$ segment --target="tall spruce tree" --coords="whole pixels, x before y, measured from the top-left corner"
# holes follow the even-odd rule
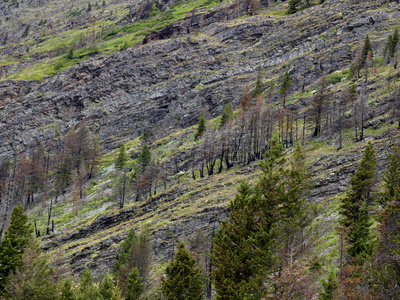
[[[3,239],[0,244],[0,295],[7,295],[5,288],[10,274],[18,268],[22,266],[22,258],[30,237],[33,231],[32,227],[28,222],[28,218],[24,211],[22,204],[18,204],[13,210],[11,217],[11,221],[7,231]]]
[[[400,299],[400,264],[398,259],[400,256],[400,176],[400,144],[395,144],[389,156],[388,163],[384,176],[384,188],[382,202],[385,208],[382,214],[378,235],[377,250],[374,255],[371,268],[369,270],[372,275],[372,279],[373,288],[376,292],[375,299]]]
[[[125,300],[139,300],[144,291],[144,288],[142,282],[142,278],[140,277],[138,269],[134,267],[131,272],[128,276],[127,289]]]
[[[58,288],[57,283],[53,277],[53,269],[49,267],[49,263],[40,250],[38,245],[32,235],[22,257],[22,263],[9,277],[6,287],[9,296],[15,300],[24,300],[28,299],[33,300],[54,300],[58,299]]]
[[[336,275],[334,271],[330,270],[327,280],[323,279],[321,282],[322,289],[318,298],[320,300],[333,300],[335,295],[335,292],[338,286],[338,281],[337,283]]]
[[[80,283],[78,300],[101,300],[102,297],[100,293],[99,287],[93,281],[93,277],[91,271],[86,267],[83,271],[80,277]]]
[[[383,178],[384,189],[381,197],[379,203],[385,206],[392,201],[400,201],[400,145],[398,143],[394,145],[392,150],[388,157],[388,164],[384,173]]]
[[[343,216],[342,222],[345,227],[349,227],[354,225],[358,221],[359,217],[360,207],[365,200],[369,202],[371,189],[373,184],[377,166],[377,160],[373,145],[368,143],[363,156],[358,166],[356,173],[350,180],[350,186],[345,196],[342,200],[341,207],[341,212]]]
[[[390,63],[391,59],[394,58],[400,38],[398,30],[398,28],[395,28],[395,30],[393,34],[389,36],[384,48],[383,55],[386,61],[386,63]]]
[[[118,153],[115,159],[115,166],[118,170],[122,170],[125,166],[128,160],[128,157],[126,151],[125,145],[126,144],[122,143],[118,151]]]
[[[368,56],[368,53],[371,52],[371,58],[373,55],[372,47],[370,42],[369,35],[367,35],[365,39],[364,44],[362,49],[361,58],[360,66],[361,68],[364,67]]]
[[[363,265],[367,257],[369,257],[372,253],[372,246],[371,241],[370,226],[373,224],[370,220],[367,203],[365,199],[362,205],[361,205],[359,213],[359,217],[354,225],[349,228],[348,237],[348,246],[349,244],[348,253],[358,265]]]
[[[288,14],[293,14],[297,12],[298,11],[297,6],[300,2],[300,0],[289,0],[289,7],[287,13]]]
[[[289,88],[291,84],[291,79],[289,74],[288,71],[286,71],[283,76],[283,77],[279,92],[281,97],[283,97],[283,107],[286,107],[286,98],[288,91]]]
[[[232,118],[233,110],[231,103],[230,102],[224,105],[224,107],[223,114],[222,112],[220,123],[220,127],[224,126],[228,121]]]
[[[257,282],[257,276],[263,273],[261,269],[264,267],[264,263],[272,260],[272,253],[268,252],[264,253],[261,248],[255,247],[258,236],[258,225],[253,216],[258,198],[248,183],[242,183],[239,188],[234,200],[230,204],[231,211],[227,220],[223,221],[215,236],[213,246],[213,255],[212,260],[215,267],[213,274],[215,287],[217,294],[217,299],[242,299],[243,293],[261,287]],[[263,241],[271,241],[264,234]]]
[[[201,138],[201,136],[206,129],[206,122],[204,116],[201,116],[199,120],[198,128],[197,129],[194,135],[194,139],[197,140],[200,136]]]
[[[152,258],[151,244],[150,243],[149,234],[147,230],[143,231],[139,236],[135,234],[135,230],[131,229],[128,234],[127,238],[122,242],[118,257],[113,269],[113,274],[118,281],[118,285],[120,288],[123,296],[127,295],[128,291],[129,276],[134,268],[138,269],[140,277],[144,286],[148,278],[150,269],[150,265]]]
[[[241,185],[235,198],[231,205],[231,211],[228,219],[222,223],[214,239],[214,250],[213,255],[215,287],[217,294],[217,299],[258,299],[268,292],[263,284],[265,276],[274,272],[273,266],[279,259],[278,254],[278,248],[294,248],[301,245],[297,235],[310,221],[303,196],[309,187],[308,180],[310,175],[306,170],[305,160],[300,146],[296,146],[293,157],[287,168],[283,146],[274,138],[271,142],[271,146],[260,165],[263,172],[254,190],[246,183]]]
[[[128,263],[131,256],[131,249],[133,245],[133,244],[137,242],[138,238],[133,228],[128,233],[127,237],[126,238],[121,244],[120,250],[118,254],[118,256],[113,268],[113,272],[116,276],[120,275],[121,271],[121,268]]]
[[[77,299],[75,295],[73,286],[71,281],[70,278],[67,278],[64,282],[61,288],[61,293],[60,300],[75,300]]]
[[[139,164],[139,168],[140,166],[141,170],[143,170],[150,164],[151,160],[151,155],[149,147],[148,148],[147,144],[144,144],[143,148],[137,159]]]
[[[256,85],[254,89],[252,94],[252,98],[255,98],[262,94],[263,87],[261,71],[261,69],[259,66],[257,69],[258,74],[257,77]]]
[[[399,261],[400,253],[400,202],[396,201],[390,201],[382,214],[382,220],[379,229],[377,248],[377,250],[374,256],[370,272],[372,275],[372,279],[373,288],[376,292],[375,299],[400,299],[400,265]]]
[[[68,153],[63,159],[56,173],[56,188],[58,192],[64,193],[66,188],[69,186],[72,180],[72,166],[73,160],[72,155]]]
[[[200,269],[196,265],[196,260],[188,251],[183,243],[178,243],[178,250],[175,259],[170,261],[170,262],[166,269],[166,279],[162,278],[162,291],[167,300],[185,300],[189,299],[194,300],[198,300],[203,299],[204,292]]]
[[[99,287],[99,291],[101,296],[102,296],[102,300],[113,300],[114,290],[116,288],[114,284],[114,280],[112,276],[113,275],[107,274],[102,281]]]

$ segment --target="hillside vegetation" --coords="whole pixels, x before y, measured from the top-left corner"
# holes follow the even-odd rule
[[[248,1],[127,2],[15,1],[1,3],[0,94],[0,170],[1,228],[0,261],[4,266],[0,282],[1,294],[16,300],[40,294],[52,299],[141,299],[140,295],[153,299],[262,299],[266,296],[275,299],[395,299],[399,296],[397,262],[398,178],[400,152],[398,142],[400,104],[399,99],[397,55],[399,50],[398,22],[400,5],[387,1]],[[7,242],[15,245],[15,260],[9,260]],[[22,278],[39,289],[35,292],[20,284]],[[46,282],[37,281],[34,271],[53,279]],[[33,233],[18,224],[31,223]],[[48,263],[57,271],[48,273]]]

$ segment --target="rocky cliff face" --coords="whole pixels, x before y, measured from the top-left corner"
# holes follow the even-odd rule
[[[195,124],[201,111],[206,110],[214,117],[221,114],[224,104],[230,102],[237,107],[246,85],[253,87],[259,65],[266,82],[264,88],[268,88],[272,81],[279,83],[283,72],[288,71],[292,79],[291,94],[313,84],[323,75],[348,67],[353,58],[356,47],[366,34],[370,35],[374,49],[382,49],[388,35],[400,16],[400,11],[393,5],[383,8],[373,0],[354,5],[351,1],[330,0],[290,16],[281,17],[267,13],[244,18],[232,19],[236,12],[222,9],[209,13],[194,14],[160,31],[148,34],[142,45],[104,57],[94,58],[76,65],[40,82],[0,81],[0,161],[30,153],[40,142],[49,149],[55,146],[53,142],[81,120],[99,134],[103,153],[116,149],[122,141],[132,140],[148,131],[152,140],[162,138],[175,129]],[[231,196],[219,195],[208,201],[209,194],[220,189],[233,194],[236,181],[229,184],[216,180],[212,185],[204,179],[193,186],[180,185],[145,202],[113,214],[101,215],[92,223],[70,232],[59,232],[43,239],[45,251],[53,251],[60,247],[68,254],[74,272],[79,272],[87,264],[98,276],[110,270],[118,250],[114,245],[125,237],[129,228],[140,228],[150,222],[154,242],[153,246],[157,262],[166,262],[173,251],[176,239],[192,237],[197,230],[203,230],[210,239],[214,225],[218,226],[220,219],[228,215],[227,203]],[[319,202],[345,190],[349,176],[353,173],[362,154],[364,144],[336,154],[320,155],[313,165],[315,187],[309,197],[309,201]],[[394,120],[388,113],[394,96],[377,97],[370,105],[370,119],[380,117],[383,123]],[[381,173],[389,147],[386,142],[397,133],[390,131],[375,138]],[[307,97],[287,107],[303,110],[310,102]],[[193,189],[198,191],[188,199],[181,198]],[[371,80],[367,85],[372,92],[378,83]],[[190,207],[197,207],[175,218],[174,212],[184,212]],[[160,219],[169,220],[167,226],[158,224]],[[256,164],[247,171],[256,175]],[[272,101],[279,101],[276,94]],[[246,7],[238,16],[250,8]]]
[[[379,7],[372,2],[352,7],[345,3],[330,0],[322,5],[310,8],[291,17],[279,18],[267,16],[258,16],[225,22],[215,22],[200,29],[198,34],[177,37],[172,39],[161,40],[117,53],[107,57],[93,59],[79,64],[50,78],[46,78],[41,84],[26,83],[27,88],[19,88],[22,83],[2,82],[0,88],[5,91],[0,101],[2,120],[0,127],[1,136],[0,161],[6,159],[15,150],[19,155],[31,149],[40,140],[46,144],[57,135],[52,124],[58,127],[60,134],[64,135],[70,126],[83,119],[89,124],[97,128],[104,152],[115,149],[123,139],[134,139],[148,129],[158,138],[179,126],[186,127],[195,123],[201,110],[205,108],[214,116],[221,114],[224,104],[230,101],[237,106],[245,85],[254,85],[258,65],[266,78],[277,80],[285,69],[292,75],[292,93],[313,83],[322,75],[348,66],[354,56],[353,47],[368,33],[372,36],[374,48],[382,46],[382,34],[400,15],[400,11],[373,10]],[[159,39],[163,37],[160,32]]]

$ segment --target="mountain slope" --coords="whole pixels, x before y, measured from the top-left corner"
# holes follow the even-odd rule
[[[254,87],[259,66],[263,80],[263,96],[277,108],[281,106],[280,95],[275,87],[280,85],[283,73],[288,70],[292,81],[286,107],[300,118],[309,110],[317,82],[324,75],[328,76],[331,109],[341,91],[346,90],[351,82],[349,67],[366,35],[370,37],[375,54],[375,68],[365,85],[364,78],[355,80],[357,91],[365,89],[368,96],[364,141],[354,142],[352,130],[353,111],[348,107],[343,149],[338,150],[338,132],[332,124],[318,139],[311,138],[314,124],[309,118],[305,126],[306,148],[315,186],[306,199],[319,204],[319,217],[315,222],[321,233],[321,254],[328,266],[337,256],[336,235],[332,229],[338,217],[338,202],[358,164],[368,140],[373,143],[378,154],[379,175],[387,163],[387,154],[398,134],[396,120],[397,90],[387,82],[397,79],[390,66],[382,64],[382,52],[388,36],[397,25],[400,14],[399,7],[375,1],[331,1],[305,9],[293,15],[284,15],[285,2],[261,9],[253,16],[248,16],[249,6],[224,4],[220,7],[195,11],[155,31],[150,27],[136,36],[137,30],[119,35],[116,45],[127,39],[141,40],[140,45],[116,52],[99,43],[97,56],[89,57],[83,53],[65,69],[41,80],[12,80],[12,73],[0,82],[0,162],[21,159],[23,155],[31,155],[40,143],[51,154],[60,152],[67,132],[81,121],[99,137],[104,155],[99,174],[85,186],[87,195],[80,201],[81,212],[73,216],[72,192],[68,191],[54,206],[55,233],[42,238],[42,247],[52,256],[65,255],[72,273],[78,273],[88,265],[96,275],[103,275],[111,269],[118,252],[118,244],[132,227],[141,232],[146,226],[150,229],[153,239],[155,279],[174,251],[177,240],[195,239],[202,234],[209,240],[222,219],[228,215],[228,205],[242,179],[254,183],[260,172],[256,163],[243,166],[239,164],[232,169],[206,178],[191,180],[191,169],[196,160],[191,157],[191,150],[200,148],[203,140],[194,141],[193,134],[200,114],[208,115],[211,123],[216,124],[225,104],[231,102],[234,108],[238,108],[246,86]],[[135,202],[135,193],[129,193],[126,208],[119,210],[111,198],[114,179],[113,158],[122,141],[127,143],[131,159],[135,160],[144,143],[144,136],[163,166],[172,170],[167,188],[159,187],[155,196]],[[133,8],[123,8],[122,2],[110,4],[118,11],[112,15],[104,9],[102,14],[126,30],[133,20]],[[42,202],[31,208],[30,214],[42,231],[48,220],[43,213],[48,205],[49,195],[45,195]],[[7,55],[17,55],[21,42],[16,40],[0,48]],[[26,24],[17,26],[3,21],[2,27],[19,35]],[[35,63],[45,62],[33,56],[26,60],[26,71]],[[23,78],[23,71],[14,73],[15,78]],[[52,10],[50,3],[41,2],[48,10]],[[184,4],[175,7],[186,10]],[[65,30],[59,26],[60,35]],[[66,8],[59,8],[65,14]]]

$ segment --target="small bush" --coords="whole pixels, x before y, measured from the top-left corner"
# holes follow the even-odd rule
[[[71,47],[68,53],[66,58],[69,60],[72,60],[74,57],[74,51],[73,47]]]
[[[350,75],[350,71],[351,70],[347,69],[340,72],[335,72],[331,74],[327,75],[327,82],[332,85],[340,82],[344,79],[348,79],[346,78]]]
[[[121,46],[120,44],[119,51],[121,51],[125,50],[129,48],[129,46],[128,42],[124,42]]]

